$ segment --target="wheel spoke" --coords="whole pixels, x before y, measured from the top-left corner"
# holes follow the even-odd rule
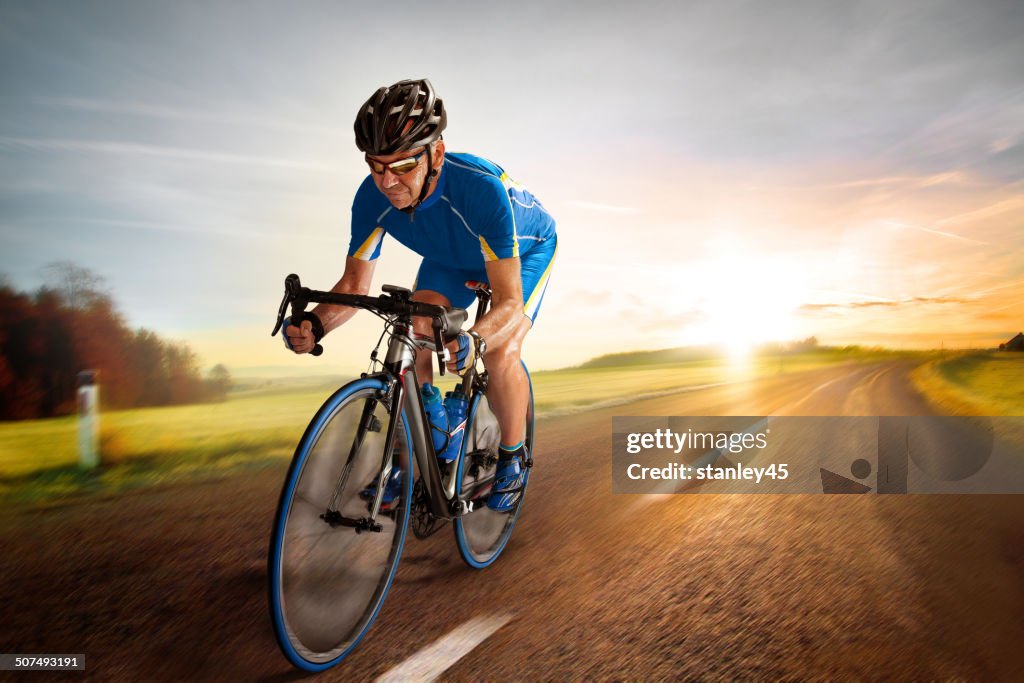
[[[487,507],[486,503],[495,478],[500,431],[494,416],[485,397],[480,397],[474,407],[470,421],[467,425],[466,448],[467,460],[462,464],[461,479],[458,487],[464,499],[468,497],[473,503],[473,511],[457,519],[453,527],[461,557],[472,567],[481,568],[489,565],[498,557],[510,536],[523,500],[522,494],[509,512],[496,512]],[[527,415],[527,447],[532,449],[532,409]]]
[[[377,517],[381,532],[359,533],[347,526],[332,526],[321,517],[330,508],[349,518],[366,517],[366,503],[359,495],[379,471],[385,444],[381,431],[364,427],[389,423],[388,407],[378,400],[380,390],[372,380],[362,380],[346,394],[347,387],[327,401],[299,448],[285,488],[290,494],[279,510],[271,552],[278,560],[271,568],[271,612],[279,642],[288,659],[303,668],[337,662],[369,627],[393,577],[408,524],[408,500],[411,495],[411,477],[405,475],[396,513]],[[408,446],[403,424],[395,448],[404,456]],[[399,457],[394,467],[410,459]]]

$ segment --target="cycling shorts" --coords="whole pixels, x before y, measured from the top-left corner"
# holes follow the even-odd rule
[[[415,291],[428,290],[437,292],[445,296],[454,307],[467,308],[472,304],[475,298],[474,291],[465,286],[466,281],[477,281],[488,282],[486,271],[482,269],[456,269],[425,258],[421,263],[414,286]],[[551,269],[557,250],[556,239],[549,239],[534,246],[525,254],[520,257],[524,312],[532,322],[536,319],[548,282]]]

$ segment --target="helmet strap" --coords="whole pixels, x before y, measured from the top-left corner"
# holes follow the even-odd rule
[[[432,142],[427,144],[426,151],[428,172],[425,178],[418,198],[414,203],[409,206],[398,210],[411,215],[409,216],[412,221],[415,209],[424,201],[428,194],[431,182],[437,177],[438,173],[433,167],[431,149]]]

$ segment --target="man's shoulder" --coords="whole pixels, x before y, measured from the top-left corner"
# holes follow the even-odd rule
[[[452,175],[470,182],[502,182],[503,169],[495,163],[482,157],[463,152],[445,153],[445,162],[449,167]]]
[[[501,167],[485,158],[465,153],[445,153],[446,176],[444,196],[451,205],[461,211],[474,213],[480,211],[489,212],[496,207],[505,208],[508,202],[505,182],[507,177]]]

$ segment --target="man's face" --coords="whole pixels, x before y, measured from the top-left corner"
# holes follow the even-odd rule
[[[427,155],[423,154],[413,170],[399,175],[390,170],[386,166],[396,161],[421,155],[424,151],[425,147],[419,147],[407,151],[385,156],[370,156],[369,158],[385,165],[384,173],[375,173],[371,167],[371,175],[376,186],[388,199],[395,208],[401,209],[409,207],[418,198],[428,174]],[[439,140],[432,154],[435,169],[439,169],[443,158],[443,142]]]

